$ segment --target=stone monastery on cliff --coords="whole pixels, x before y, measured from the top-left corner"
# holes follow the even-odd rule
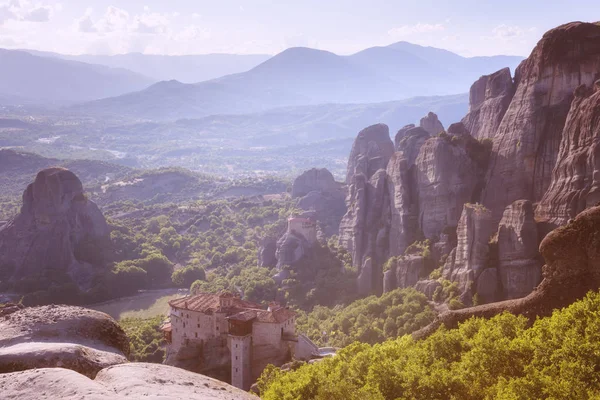
[[[178,352],[192,344],[211,346],[226,346],[231,355],[231,385],[247,390],[268,364],[281,365],[291,359],[294,354],[300,355],[304,350],[298,348],[298,337],[295,331],[295,313],[273,302],[266,311],[260,305],[243,300],[226,291],[219,294],[202,293],[170,301],[170,335],[167,336],[171,343],[169,351]]]

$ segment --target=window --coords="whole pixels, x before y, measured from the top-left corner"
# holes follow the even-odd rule
[[[185,322],[183,322],[183,328],[185,328]]]
[[[238,372],[238,368],[236,368],[236,372]]]
[[[216,328],[217,332],[219,330],[219,326],[217,326]]]
[[[200,328],[200,324],[197,324],[197,327]]]
[[[236,356],[235,359],[238,360],[238,356]]]
[[[237,343],[235,347],[238,348],[238,344]]]
[[[198,333],[196,331],[195,335],[196,339],[198,337]]]

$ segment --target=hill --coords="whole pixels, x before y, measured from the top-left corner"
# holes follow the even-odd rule
[[[121,94],[142,89],[153,83],[153,80],[142,75],[120,68],[112,68],[79,62],[37,56],[21,51],[0,49],[0,101],[7,104],[22,103],[30,103],[59,105],[121,95]]]
[[[123,68],[154,79],[158,81],[177,80],[186,83],[195,83],[217,78],[222,76],[246,71],[265,61],[272,56],[264,54],[250,54],[246,55],[236,54],[213,54],[191,55],[163,55],[132,53],[113,55],[93,55],[89,54],[75,55],[69,55],[29,50],[23,50],[35,55],[50,57],[101,65],[113,68]]]
[[[325,51],[307,48],[289,48],[246,72],[226,76],[213,80],[196,84],[184,84],[176,81],[160,82],[142,91],[74,106],[71,110],[87,114],[110,115],[122,115],[155,120],[170,120],[182,118],[197,118],[214,114],[244,114],[264,111],[274,107],[331,103],[360,103],[389,101],[424,95],[446,95],[466,92],[471,83],[480,76],[497,70],[498,66],[515,68],[522,58],[501,56],[493,57],[465,58],[447,51],[413,45],[401,47],[399,43],[391,46],[371,48],[350,56],[341,56]]]

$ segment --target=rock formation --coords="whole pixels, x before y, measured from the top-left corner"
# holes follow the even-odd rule
[[[489,247],[490,238],[496,229],[493,223],[491,212],[480,205],[465,204],[457,229],[457,247],[449,256],[443,269],[443,277],[453,282],[457,282],[461,295],[461,300],[466,304],[470,303],[472,295],[476,293],[478,285],[478,278],[488,265]]]
[[[49,305],[45,306],[21,309],[6,316],[0,322],[0,373],[17,371],[36,368],[61,367],[71,369],[92,378],[103,368],[117,364],[125,363],[129,354],[129,340],[119,325],[109,316],[100,312],[78,307]]]
[[[255,396],[220,381],[205,376],[166,365],[138,363],[130,363],[106,368],[100,371],[93,380],[76,372],[62,368],[44,368],[11,373],[0,374],[0,389],[5,399],[36,400],[41,398],[62,399],[83,399],[106,400],[137,399],[143,398],[156,399],[228,400],[258,400]]]
[[[277,259],[276,255],[277,247],[277,240],[272,237],[267,237],[261,240],[261,244],[258,250],[258,267],[273,267],[277,265]]]
[[[531,201],[521,200],[515,202],[506,208],[498,229],[498,271],[502,287],[504,299],[512,299],[526,296],[535,288],[541,279],[541,264],[538,252],[538,233]]]
[[[400,129],[396,134],[394,140],[394,146],[397,151],[399,146],[399,145],[402,140],[406,135],[406,133],[415,128],[415,124],[408,124]],[[429,135],[428,132],[427,135]]]
[[[421,118],[419,126],[426,131],[431,135],[434,136],[445,130],[442,124],[439,120],[437,115],[433,112],[429,112],[427,116]]]
[[[600,288],[600,237],[598,233],[600,229],[600,207],[593,207],[582,212],[570,223],[560,227],[553,231],[544,238],[539,249],[546,263],[543,269],[543,279],[533,292],[523,298],[503,301],[465,309],[445,312],[439,316],[432,324],[413,334],[414,338],[422,338],[434,333],[441,324],[449,328],[454,328],[460,323],[474,316],[488,318],[506,311],[519,315],[523,315],[532,321],[538,317],[549,316],[554,310],[562,308],[583,297],[591,290],[596,291]]]
[[[471,86],[469,96],[469,113],[461,120],[472,136],[477,139],[489,138],[493,138],[514,94],[514,86],[509,68],[504,68],[492,74],[483,76],[480,78]]]
[[[84,195],[81,181],[71,172],[62,168],[49,168],[38,173],[34,182],[28,186],[23,195],[23,204],[20,213],[0,230],[0,279],[15,283],[23,279],[35,279],[48,286],[74,282],[82,290],[90,289],[94,276],[103,272],[105,256],[110,243],[108,226],[99,208]]]
[[[340,221],[347,211],[345,201],[345,195],[343,185],[335,181],[333,175],[326,169],[318,169],[314,168],[306,171],[294,180],[292,187],[292,198],[298,199],[297,204],[298,208],[307,211],[312,211],[317,222],[324,235],[328,237],[338,233]]]
[[[416,240],[419,227],[419,200],[417,188],[418,173],[416,163],[421,147],[431,136],[421,127],[413,127],[404,132],[402,137],[397,143],[397,151],[392,157],[386,169],[388,178],[388,190],[391,207],[391,218],[389,232],[389,250],[390,256],[402,255],[407,247]]]
[[[304,257],[310,247],[310,245],[306,239],[302,235],[288,231],[277,241],[275,256],[277,260],[277,266],[280,270],[284,266],[291,266]]]
[[[553,227],[565,224],[583,210],[596,204],[600,199],[600,81],[596,81],[592,88],[585,86],[579,87],[575,93],[575,98],[571,107],[563,133],[557,163],[552,174],[550,186],[536,209],[536,216]]]
[[[540,200],[550,183],[553,168],[556,162],[563,129],[573,98],[573,91],[582,84],[590,86],[598,79],[600,68],[600,24],[574,22],[560,26],[547,32],[538,43],[528,58],[520,64],[515,73],[515,94],[494,136],[493,153],[488,174],[488,180],[483,195],[483,204],[492,211],[495,221],[499,221],[506,206],[519,199],[526,199],[535,202]]]
[[[416,162],[417,166],[418,204],[420,229],[426,238],[437,236],[447,227],[452,227],[456,226],[461,215],[464,203],[475,201],[474,195],[478,184],[479,176],[478,166],[469,156],[464,146],[458,136],[446,136],[444,137],[434,137],[427,140],[421,148]]]
[[[341,221],[339,235],[340,245],[346,248],[352,256],[353,263],[362,275],[358,280],[363,283],[371,280],[371,286],[375,292],[380,292],[382,285],[382,272],[381,267],[385,258],[388,239],[387,235],[387,224],[389,212],[389,199],[388,195],[385,169],[389,160],[393,153],[394,147],[389,135],[389,130],[386,125],[378,124],[362,130],[358,135],[354,143],[348,164],[348,193],[346,200],[348,210]],[[366,275],[362,273],[362,267],[368,258],[372,264],[371,272]]]

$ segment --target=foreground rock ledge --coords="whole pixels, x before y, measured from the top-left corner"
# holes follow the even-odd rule
[[[0,319],[0,374],[37,368],[60,367],[71,369],[92,378],[102,369],[117,364],[126,363],[129,352],[129,341],[125,333],[114,319],[104,313],[80,307],[48,305],[48,306],[25,308],[12,313]]]
[[[241,400],[257,400],[257,398],[230,385],[205,376],[165,365],[138,363],[129,363],[105,368],[99,372],[94,380],[71,370],[60,368],[45,368],[4,374],[0,374],[0,391],[3,399],[35,400],[40,399],[56,399],[67,400],[84,399],[88,400],[121,399],[138,399],[142,398],[161,399]]]

